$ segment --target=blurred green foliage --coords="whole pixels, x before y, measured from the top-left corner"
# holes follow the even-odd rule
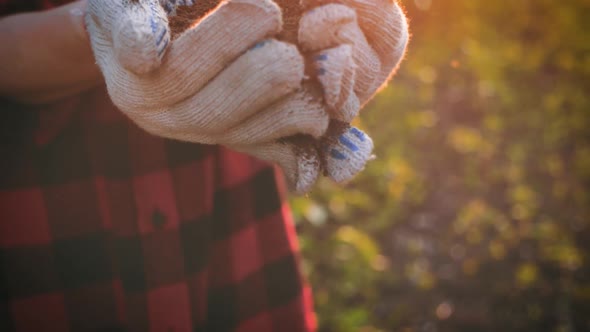
[[[478,331],[590,331],[590,59],[590,0],[507,0],[485,1],[461,0],[404,0],[413,36],[406,59],[393,82],[366,108],[358,124],[374,138],[377,158],[366,170],[344,189],[325,181],[309,197],[295,197],[291,200],[301,240],[305,270],[312,284],[321,331],[401,331],[405,332]]]

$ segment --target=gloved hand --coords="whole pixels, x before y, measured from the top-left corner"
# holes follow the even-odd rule
[[[275,0],[283,10],[284,28],[279,38],[297,44],[306,57],[313,70],[306,73],[317,82],[304,82],[302,90],[309,94],[321,94],[331,119],[328,131],[320,140],[299,137],[284,139],[283,144],[297,146],[296,150],[305,152],[307,163],[307,168],[320,167],[328,177],[337,182],[346,182],[363,169],[372,155],[373,143],[369,136],[358,129],[350,127],[349,123],[381,87],[385,86],[396,70],[404,55],[409,36],[407,22],[403,12],[395,0]],[[261,159],[273,160],[275,154],[271,153],[267,155],[258,155]],[[317,171],[307,172],[316,175]]]
[[[143,128],[159,136],[195,142],[224,145],[279,164],[283,169],[291,188],[297,192],[309,191],[323,166],[336,181],[347,180],[363,168],[372,150],[372,141],[361,132],[333,121],[329,133],[321,140],[310,139],[324,135],[328,122],[327,108],[332,118],[346,121],[358,113],[361,102],[368,99],[369,91],[362,98],[356,88],[356,68],[360,53],[353,48],[360,44],[363,53],[370,49],[368,44],[356,41],[362,34],[341,40],[325,36],[329,41],[317,45],[304,39],[309,28],[301,19],[300,39],[307,50],[314,50],[340,43],[336,50],[327,50],[315,59],[324,66],[318,71],[328,74],[319,79],[326,93],[325,103],[308,84],[300,84],[303,77],[303,61],[294,46],[274,40],[260,41],[281,31],[280,12],[272,1],[234,0],[219,7],[195,26],[191,27],[171,43],[167,15],[173,15],[177,5],[192,5],[192,0],[119,0],[112,2],[89,0],[88,29],[99,65],[103,71],[111,97],[117,106]],[[394,10],[390,14],[401,14],[381,32],[393,33],[394,46],[405,48],[407,28],[399,7],[390,3]],[[358,23],[350,18],[350,11],[321,9],[330,18],[342,17],[347,22]],[[376,48],[386,53],[391,38],[374,42]],[[370,23],[379,25],[383,19],[390,19],[391,15],[378,15],[378,20],[368,15]],[[294,134],[305,134],[309,136],[283,139]],[[368,12],[381,10],[374,5]],[[343,31],[347,31],[344,24],[337,25]],[[329,90],[339,86],[340,93]],[[355,103],[352,86],[359,102]],[[392,70],[382,69],[388,75]]]
[[[312,55],[315,73],[324,93],[324,98],[331,120],[330,128],[319,144],[326,174],[337,182],[347,181],[362,169],[370,157],[373,146],[370,138],[358,129],[349,127],[348,123],[357,116],[360,110],[394,74],[404,55],[409,37],[407,21],[403,12],[395,0],[301,0],[304,10],[297,31],[297,42],[304,53]],[[291,0],[277,0],[281,6],[290,6]]]
[[[330,115],[331,122],[328,132],[319,140],[299,136],[282,140],[281,144],[294,147],[308,161],[298,170],[304,174],[318,174],[321,167],[330,178],[338,182],[348,181],[358,173],[372,156],[373,143],[369,136],[356,128],[351,128],[349,123],[360,110],[393,75],[404,55],[408,40],[408,28],[404,13],[394,0],[275,0],[283,12],[284,27],[278,39],[297,44],[307,58],[307,74],[312,80],[305,80],[301,89],[304,95],[320,95]],[[259,146],[247,148],[233,147],[267,160],[285,160],[281,155],[283,147],[274,143],[263,149]],[[195,12],[201,12],[200,7],[206,7],[220,0],[201,0],[192,8],[181,13],[190,22],[196,20]],[[334,1],[340,4],[330,4]]]
[[[269,38],[279,33],[282,27],[281,10],[272,0],[231,0],[222,4],[196,24],[171,41],[168,14],[174,14],[175,6],[189,2],[159,0],[89,0],[86,22],[96,60],[103,73],[110,97],[119,109],[142,128],[158,136],[192,142],[224,145],[248,152],[281,165],[293,190],[300,192],[308,191],[318,175],[319,167],[308,167],[309,159],[293,145],[278,143],[278,139],[298,134],[320,137],[327,129],[329,118],[321,99],[305,94],[300,88],[304,73],[304,61],[295,45]]]

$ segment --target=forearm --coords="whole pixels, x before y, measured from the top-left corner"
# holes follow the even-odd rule
[[[38,103],[49,102],[87,89],[98,84],[101,79],[101,75],[95,63],[87,36],[84,29],[83,16],[86,1],[79,1],[49,11],[21,14],[0,19],[0,74],[0,95],[6,97],[28,103]]]

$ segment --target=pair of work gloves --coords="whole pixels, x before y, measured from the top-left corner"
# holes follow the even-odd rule
[[[365,133],[349,124],[363,106],[392,76],[403,57],[408,39],[408,28],[404,13],[394,0],[227,0],[89,0],[86,22],[96,60],[105,78],[108,91],[115,105],[140,127],[153,134],[166,138],[206,144],[219,144],[279,165],[283,170],[291,190],[298,193],[308,192],[322,173],[338,182],[348,181],[363,168],[372,155],[373,142]],[[176,16],[191,10],[200,10],[204,13],[198,20],[187,22],[175,20]],[[199,8],[198,1],[207,2]],[[211,11],[201,10],[211,6]]]

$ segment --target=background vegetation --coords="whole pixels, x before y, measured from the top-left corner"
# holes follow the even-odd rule
[[[590,126],[590,0],[503,0],[485,1],[463,0],[404,0],[413,35],[406,61],[390,87],[377,97],[365,111],[359,125],[374,137],[378,159],[344,190],[326,181],[310,197],[291,199],[303,248],[306,271],[314,288],[321,331],[401,331],[405,332],[480,331],[590,331]]]

